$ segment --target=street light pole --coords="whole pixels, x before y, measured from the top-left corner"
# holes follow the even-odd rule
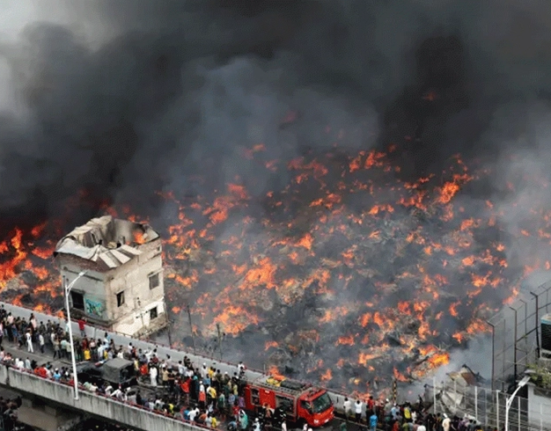
[[[527,384],[530,379],[530,377],[529,376],[525,376],[521,381],[519,381],[516,389],[506,401],[505,420],[505,431],[509,431],[509,411],[513,401],[515,397],[519,390]],[[519,426],[520,428],[520,423]]]
[[[85,275],[87,271],[81,271],[78,275],[69,285],[64,285],[65,293],[65,302],[67,314],[68,328],[71,348],[72,366],[73,370],[74,392],[74,399],[79,401],[78,383],[78,379],[76,363],[76,358],[74,346],[72,327],[71,322],[69,300],[69,295],[71,290],[75,284],[81,277]]]

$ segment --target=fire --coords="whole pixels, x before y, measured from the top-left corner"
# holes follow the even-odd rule
[[[320,380],[323,381],[328,381],[332,379],[333,378],[331,369],[326,369],[326,371],[321,375]]]
[[[449,353],[445,352],[443,353],[436,353],[428,359],[428,361],[433,368],[436,368],[449,363]]]
[[[234,176],[221,190],[208,192],[208,174],[192,179],[200,182],[202,194],[191,198],[176,191],[159,193],[173,219],[152,220],[152,224],[167,224],[162,232],[167,296],[176,327],[186,325],[191,314],[193,331],[208,340],[220,329],[230,337],[237,337],[236,346],[244,346],[251,335],[263,347],[245,352],[254,360],[281,363],[283,355],[304,377],[327,381],[339,389],[368,390],[367,386],[377,378],[381,386],[389,387],[388,374],[400,381],[416,381],[450,360],[448,353],[434,346],[463,346],[474,336],[489,330],[484,322],[487,315],[518,294],[521,277],[541,268],[551,268],[551,260],[531,261],[526,269],[507,257],[513,240],[551,252],[551,209],[536,208],[511,239],[497,234],[504,216],[496,203],[482,200],[474,212],[462,197],[468,188],[489,175],[473,161],[470,167],[458,156],[451,158],[446,171],[404,181],[398,176],[397,149],[343,152],[336,145],[326,153],[307,151],[290,160],[275,160],[263,143],[256,142],[240,149],[244,171],[256,168],[289,180],[271,191],[250,187],[245,179]],[[73,227],[54,220],[29,228],[14,228],[0,240],[0,285],[13,303],[56,309],[61,305],[59,280],[50,260],[56,240]],[[126,207],[112,208],[105,202],[101,211],[136,220],[147,219]],[[324,352],[329,347],[343,354],[331,364]],[[299,113],[290,113],[281,124],[295,122]],[[137,245],[146,242],[139,230],[133,240]],[[327,131],[328,139],[337,139],[340,131]],[[272,367],[269,372],[280,377],[278,368]],[[190,304],[189,314],[183,311],[182,304]]]
[[[269,341],[265,343],[265,350],[268,350],[272,348],[278,348],[280,344],[275,341]]]
[[[141,245],[146,243],[147,241],[145,235],[143,231],[139,229],[137,229],[133,231],[133,242],[138,245]]]
[[[282,374],[280,373],[279,369],[275,366],[270,366],[267,371],[268,374],[274,378],[278,380],[284,380],[287,378]]]
[[[354,337],[350,335],[351,336],[343,336],[339,337],[336,344],[339,345],[354,345],[355,343]]]

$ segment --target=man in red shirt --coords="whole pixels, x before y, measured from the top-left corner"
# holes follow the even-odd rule
[[[188,405],[189,401],[190,383],[190,378],[186,376],[185,380],[180,383],[180,387],[184,398],[184,404]]]
[[[84,337],[86,336],[85,327],[85,320],[82,318],[81,317],[78,321],[78,324],[80,332],[82,337]]]

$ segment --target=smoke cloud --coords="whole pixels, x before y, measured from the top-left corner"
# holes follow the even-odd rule
[[[132,2],[60,2],[48,7],[30,0],[9,7],[3,19],[0,105],[2,109],[0,207],[4,216],[22,213],[48,215],[63,199],[86,187],[98,195],[128,202],[159,188],[192,187],[187,176],[198,165],[208,166],[218,173],[215,188],[238,174],[246,180],[252,176],[260,194],[272,179],[256,177],[259,172],[240,172],[237,147],[256,141],[265,142],[274,156],[298,154],[306,148],[330,147],[332,142],[323,133],[324,128],[350,130],[346,144],[355,148],[367,148],[414,133],[418,141],[401,149],[404,165],[410,166],[408,175],[420,175],[456,151],[479,153],[502,150],[504,143],[492,139],[499,131],[509,135],[525,127],[532,102],[544,99],[551,84],[546,70],[551,44],[545,35],[548,4],[544,1],[499,3],[413,1],[372,4],[368,2],[218,1],[166,3]],[[289,110],[301,113],[295,128],[282,131],[278,126]],[[421,96],[435,90],[438,100],[428,108],[423,106]],[[513,131],[508,119],[524,114]],[[498,113],[505,114],[502,121],[494,119]]]

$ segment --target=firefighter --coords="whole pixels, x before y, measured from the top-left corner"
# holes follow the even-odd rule
[[[257,419],[264,427],[265,423],[265,417],[266,405],[261,406],[263,407],[258,408],[256,421]]]
[[[286,422],[286,414],[285,409],[281,406],[280,406],[275,409],[274,417],[277,424],[281,426]]]

